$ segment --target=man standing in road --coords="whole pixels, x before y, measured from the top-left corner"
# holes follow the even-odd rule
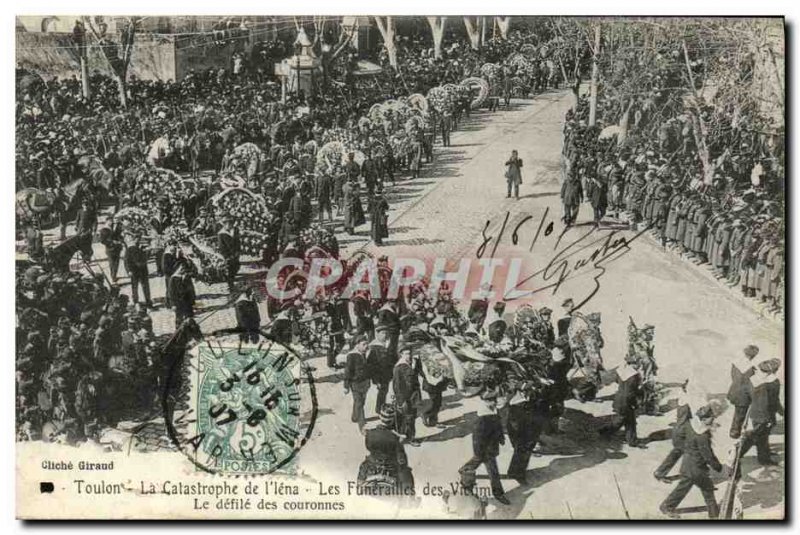
[[[519,186],[522,182],[521,169],[523,165],[523,161],[518,156],[517,150],[513,150],[510,159],[505,164],[506,168],[505,175],[507,182],[507,198],[511,197],[513,188],[514,196],[517,200],[519,197]]]

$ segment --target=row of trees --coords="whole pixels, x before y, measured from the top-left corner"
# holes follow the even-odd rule
[[[434,44],[433,48],[435,58],[441,58],[441,54],[445,25],[448,18],[461,19],[468,35],[471,47],[477,51],[487,40],[488,20],[497,28],[501,39],[507,39],[511,21],[511,16],[496,16],[492,17],[480,16],[449,17],[443,16],[427,16],[426,19],[431,30]],[[396,18],[392,16],[375,16],[373,18],[383,39],[383,44],[387,52],[390,65],[395,68],[397,67],[397,57],[396,40],[397,34],[395,22]]]
[[[710,185],[720,169],[734,161],[738,147],[755,148],[760,156],[783,166],[785,91],[783,68],[785,42],[782,21],[773,19],[671,18],[637,19],[572,19],[553,19],[554,32],[563,42],[558,46],[556,55],[573,54],[575,58],[591,56],[593,66],[590,93],[590,124],[594,125],[597,94],[603,94],[606,109],[606,126],[612,119],[619,128],[619,142],[623,143],[629,130],[634,127],[644,134],[656,136],[671,119],[692,137],[702,169],[704,182]]]

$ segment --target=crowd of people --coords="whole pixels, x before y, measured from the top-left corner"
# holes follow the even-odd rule
[[[243,69],[241,53],[231,61],[240,68],[224,68],[188,73],[180,82],[130,78],[126,85],[126,106],[120,105],[117,81],[97,73],[90,75],[90,98],[85,98],[79,78],[45,80],[24,70],[17,71],[16,144],[17,192],[36,192],[17,198],[19,236],[25,241],[28,258],[18,269],[19,312],[28,314],[23,303],[38,314],[36,323],[19,323],[20,355],[25,392],[20,395],[20,428],[40,430],[49,420],[67,436],[91,436],[84,428],[96,420],[98,411],[77,409],[77,399],[86,406],[87,391],[100,398],[110,395],[108,388],[78,380],[77,367],[51,373],[51,365],[63,363],[74,331],[85,338],[94,358],[89,377],[108,379],[111,356],[136,363],[115,368],[123,375],[137,366],[153,368],[153,351],[151,276],[163,277],[166,296],[163,305],[174,310],[176,329],[193,317],[196,304],[195,281],[227,283],[232,299],[243,289],[236,281],[243,254],[269,263],[282,256],[302,255],[320,245],[327,255],[338,256],[333,210],[348,233],[370,219],[372,240],[379,246],[388,234],[383,184],[407,173],[416,178],[424,164],[433,162],[433,143],[439,135],[444,143],[470,110],[474,92],[447,93],[446,105],[432,106],[412,124],[402,124],[409,109],[386,108],[377,118],[369,111],[379,104],[478,74],[481,66],[492,59],[501,62],[513,44],[498,40],[478,53],[461,44],[446,49],[439,60],[416,39],[399,43],[399,68],[390,68],[382,56],[383,72],[367,77],[354,74],[355,54],[345,55],[313,93],[293,92],[282,102],[277,80],[250,61]],[[93,238],[104,247],[109,266],[92,281],[112,293],[98,311],[71,310],[77,270],[91,269]],[[36,302],[53,287],[69,290],[45,312]],[[345,148],[319,164],[318,151],[330,141],[341,141]],[[44,235],[52,224],[60,226],[60,244],[46,247]],[[130,278],[130,298],[119,293],[120,265]],[[284,304],[270,302],[269,311],[279,326]],[[141,373],[137,384],[153,386],[154,374]],[[512,77],[516,70],[509,66],[494,76]],[[269,43],[258,50],[271,55],[278,47]],[[102,410],[106,424],[113,423],[113,411]],[[48,403],[31,393],[47,391]],[[505,84],[495,81],[495,90],[502,92]],[[516,41],[534,38],[513,34]],[[62,380],[61,371],[74,375]]]
[[[238,276],[243,256],[269,265],[278,258],[340,257],[336,228],[352,234],[369,219],[371,240],[379,247],[389,235],[384,187],[406,176],[416,179],[425,164],[435,165],[434,144],[449,145],[449,136],[471,112],[476,95],[470,88],[438,89],[474,76],[488,79],[490,110],[513,95],[526,97],[553,86],[555,77],[545,61],[514,58],[524,46],[539,44],[535,35],[514,32],[475,51],[462,42],[445,47],[440,59],[418,38],[399,41],[396,70],[381,52],[382,73],[357,77],[352,57],[309,95],[299,90],[282,102],[279,85],[261,72],[216,69],[190,73],[179,82],[129,80],[127,108],[119,107],[117,83],[100,75],[91,76],[92,98],[84,99],[78,79],[38,81],[21,72],[17,104],[17,188],[47,192],[61,229],[62,244],[46,249],[39,217],[28,215],[21,229],[29,253],[17,276],[17,416],[21,440],[88,440],[123,417],[152,412],[164,377],[163,338],[153,333],[150,277],[164,277],[165,307],[175,310],[175,326],[169,344],[197,334],[195,281],[226,284],[239,327],[248,333],[263,327],[256,295]],[[603,367],[600,314],[581,314],[569,298],[555,325],[551,309],[518,308],[512,325],[504,319],[506,303],[477,299],[462,309],[444,284],[433,298],[424,283],[395,299],[358,293],[347,299],[335,288],[303,301],[267,299],[270,333],[276,341],[327,353],[327,367],[342,375],[345,394],[353,397],[351,420],[364,435],[367,457],[358,470],[359,485],[386,488],[389,495],[415,486],[404,446],[419,447],[415,421],[433,429],[447,427],[438,420],[448,388],[482,400],[472,435],[473,454],[458,472],[465,493],[476,496],[476,470],[485,467],[495,499],[508,505],[496,460],[507,435],[514,452],[506,474],[525,486],[530,458],[543,433],[558,434],[566,400],[591,401],[602,386],[617,381],[613,420],[601,430],[608,436],[623,428],[629,447],[641,447],[636,428],[637,414],[659,412],[652,326],[630,327],[626,362],[612,372]],[[783,308],[782,215],[773,185],[782,170],[752,152],[726,161],[713,185],[698,184],[691,137],[677,118],[655,139],[633,133],[625,144],[600,137],[600,127],[588,125],[589,101],[583,97],[565,118],[563,221],[575,225],[582,200],[592,203],[594,224],[601,225],[608,213],[628,212],[631,222],[652,225],[664,242],[706,263],[745,293]],[[670,515],[693,484],[710,494],[707,468],[689,474],[692,463],[709,464],[707,427],[716,415],[700,405],[679,413],[677,452],[656,473],[661,479],[683,455],[682,481],[661,509]],[[753,382],[751,420],[763,426],[742,445],[741,454],[754,444],[762,461],[770,457],[764,434],[775,421],[774,387],[764,395]],[[522,162],[515,153],[507,163],[508,196],[518,196]],[[110,268],[90,276],[93,236],[104,246]],[[760,384],[774,384],[775,362],[738,369],[745,374],[761,369]],[[304,288],[305,281],[290,269],[281,273],[279,286]],[[118,268],[122,262],[131,284],[130,299],[120,291]],[[365,406],[369,390],[378,390],[374,411]],[[366,426],[368,412],[380,417],[378,427]],[[383,281],[392,276],[383,258]],[[75,220],[75,233],[67,237],[68,224]],[[738,400],[737,415],[749,404]]]
[[[564,224],[574,225],[582,202],[590,203],[594,225],[599,225],[607,215],[619,219],[621,214],[634,224],[651,227],[663,246],[674,249],[698,264],[707,264],[717,278],[740,290],[743,295],[761,301],[772,313],[782,313],[785,305],[785,248],[782,180],[784,169],[778,161],[765,155],[764,140],[755,139],[741,146],[741,153],[723,158],[711,183],[703,181],[691,122],[684,116],[666,119],[652,136],[633,131],[619,144],[616,135],[601,139],[602,123],[589,127],[589,98],[583,95],[574,110],[567,113],[564,129],[564,162],[565,176],[561,190]]]

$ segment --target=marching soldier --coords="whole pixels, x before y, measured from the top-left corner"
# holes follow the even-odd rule
[[[626,441],[630,447],[641,447],[637,438],[637,414],[638,402],[642,385],[642,378],[638,369],[638,362],[634,356],[629,354],[625,358],[625,363],[616,370],[617,380],[619,386],[613,402],[613,408],[615,416],[612,424],[600,430],[605,434],[613,434],[624,426],[626,434]]]
[[[734,414],[729,434],[731,438],[738,439],[741,435],[741,431],[744,423],[748,408],[750,407],[752,394],[752,385],[750,379],[754,373],[754,366],[753,359],[759,353],[759,348],[754,345],[748,345],[744,350],[744,356],[733,362],[731,366],[731,384],[727,396],[728,401],[734,406]]]
[[[722,466],[712,450],[711,443],[711,429],[715,418],[712,410],[708,407],[701,407],[689,422],[689,426],[684,428],[686,434],[683,453],[683,459],[680,471],[680,479],[678,484],[660,506],[660,511],[671,518],[679,518],[676,509],[694,485],[700,489],[707,506],[709,518],[714,519],[719,516],[719,508],[714,495],[714,485],[709,476],[709,467],[720,473]]]
[[[421,398],[417,367],[413,363],[411,347],[402,345],[399,349],[399,358],[393,369],[393,377],[392,382],[398,416],[401,423],[397,431],[406,436],[406,443],[417,448],[421,443],[415,438],[415,422],[417,415],[417,405]]]
[[[357,424],[360,432],[364,433],[364,428],[366,421],[364,407],[368,390],[370,386],[370,379],[366,356],[367,346],[367,338],[364,336],[357,336],[353,341],[351,351],[348,353],[345,367],[344,388],[345,396],[352,391],[353,401],[353,406],[351,416],[351,421]]]
[[[779,464],[771,458],[768,439],[770,431],[776,422],[776,414],[784,415],[784,409],[780,401],[780,380],[775,374],[780,365],[780,359],[771,359],[760,363],[751,379],[753,385],[750,418],[752,429],[745,434],[741,448],[742,458],[754,445],[757,449],[757,458],[760,464],[766,466]]]
[[[502,485],[496,459],[499,454],[499,446],[505,444],[505,439],[501,419],[497,412],[497,394],[493,391],[485,391],[481,396],[483,403],[479,408],[478,415],[472,435],[473,454],[470,460],[459,469],[462,487],[468,491],[474,488],[476,481],[476,469],[483,463],[491,482],[491,486],[494,497],[502,504],[509,505],[510,502],[506,496]]]
[[[376,338],[369,344],[367,352],[367,363],[372,384],[377,387],[376,409],[376,413],[381,413],[385,404],[390,384],[392,380],[394,364],[393,357],[390,356],[387,350],[387,329],[380,327],[376,330]]]

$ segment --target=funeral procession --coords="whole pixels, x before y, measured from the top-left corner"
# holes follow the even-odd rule
[[[25,518],[207,518],[583,520],[781,520],[786,517],[785,348],[785,31],[783,18],[487,16],[183,16],[17,15],[15,71],[15,397],[18,516]],[[248,506],[240,492],[251,485],[261,491]]]

